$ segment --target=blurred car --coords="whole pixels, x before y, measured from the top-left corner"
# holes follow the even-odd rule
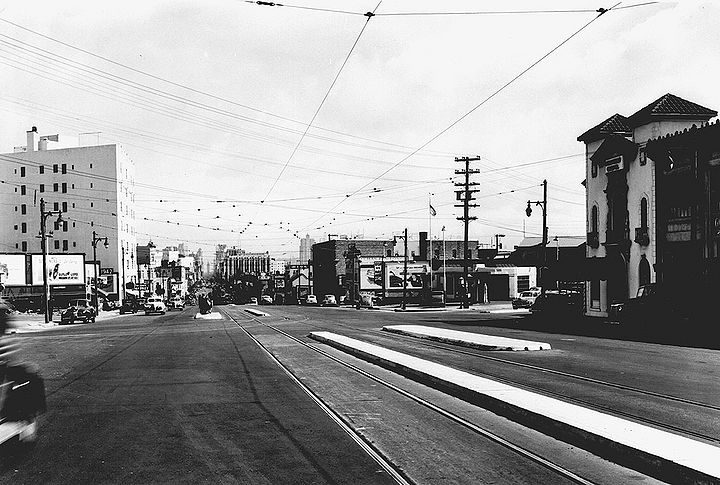
[[[80,299],[82,300],[71,300],[68,307],[61,313],[61,324],[69,323],[71,324],[78,320],[82,320],[84,323],[95,322],[97,312],[89,300]]]
[[[258,304],[258,300],[257,297],[251,297],[249,303],[249,304],[253,305],[257,305]]]
[[[180,310],[184,310],[185,306],[185,302],[181,297],[177,296],[173,298],[168,302],[168,309],[171,310],[176,309]]]
[[[538,289],[532,289],[521,292],[520,295],[512,300],[512,309],[525,308],[530,308],[537,298],[542,292]]]
[[[533,316],[546,316],[550,317],[561,316],[578,316],[582,314],[584,306],[581,293],[577,291],[567,290],[548,290],[536,297],[535,302],[530,306],[530,311]]]
[[[125,299],[120,307],[120,314],[135,313],[143,308],[139,301],[135,299]]]
[[[260,304],[269,305],[273,304],[274,303],[272,297],[268,295],[262,295],[259,302]]]
[[[156,297],[151,297],[147,299],[144,305],[144,310],[146,315],[150,315],[151,313],[155,313],[166,314],[166,307],[161,297],[155,296]]]
[[[326,295],[325,295],[322,302],[322,306],[338,306],[338,304],[335,295],[330,294]]]
[[[318,303],[317,297],[314,295],[308,295],[305,301],[305,304],[308,305],[317,305]]]

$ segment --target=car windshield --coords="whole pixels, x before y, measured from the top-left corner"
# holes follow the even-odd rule
[[[522,292],[520,296],[525,298],[526,297],[531,297],[535,296],[533,292]]]

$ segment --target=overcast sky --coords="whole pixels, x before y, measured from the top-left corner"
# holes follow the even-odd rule
[[[595,1],[467,2],[382,1],[374,17],[291,7],[270,7],[230,0],[93,2],[65,1],[5,2],[0,13],[0,153],[25,144],[25,131],[35,124],[42,135],[102,131],[102,142],[121,143],[137,165],[137,241],[165,245],[186,242],[193,249],[223,242],[250,250],[267,250],[276,258],[297,257],[298,237],[307,233],[319,240],[333,234],[378,238],[428,229],[428,197],[438,213],[432,220],[432,236],[462,238],[462,223],[456,220],[452,180],[456,156],[477,156],[478,206],[470,237],[489,244],[494,234],[505,234],[506,247],[541,233],[541,211],[525,217],[525,201],[542,199],[542,178],[548,178],[549,236],[585,234],[584,146],[575,140],[579,134],[617,112],[627,116],[668,92],[713,109],[719,109],[720,9],[716,2],[665,2],[616,10],[601,16],[556,51],[488,100],[495,92],[597,16],[592,10],[613,5]],[[362,13],[375,9],[378,1],[294,0],[286,5]],[[560,13],[457,15],[380,15],[404,12],[468,12],[531,9],[592,11]]]

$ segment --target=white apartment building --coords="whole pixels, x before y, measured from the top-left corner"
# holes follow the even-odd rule
[[[40,201],[44,198],[46,211],[62,211],[64,222],[58,225],[56,214],[46,218],[47,231],[54,234],[48,241],[48,253],[84,253],[87,262],[93,259],[92,235],[94,230],[98,237],[107,237],[108,249],[101,243],[97,244],[97,258],[103,268],[109,268],[118,273],[119,280],[132,281],[137,280],[135,209],[135,165],[120,145],[99,145],[97,134],[80,135],[78,146],[57,148],[64,145],[58,135],[40,136],[34,126],[27,134],[27,146],[17,147],[13,153],[0,154],[0,177],[5,183],[0,190],[0,251],[9,252],[38,253],[42,250],[40,240],[37,236],[40,231]]]

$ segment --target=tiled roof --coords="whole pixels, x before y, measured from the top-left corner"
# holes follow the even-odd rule
[[[578,141],[587,142],[595,141],[609,134],[630,134],[632,131],[627,118],[617,113],[584,133],[577,138]]]
[[[676,118],[706,120],[718,115],[718,112],[689,101],[669,93],[668,93],[643,108],[628,118],[631,126],[639,126],[649,121],[654,118]]]

